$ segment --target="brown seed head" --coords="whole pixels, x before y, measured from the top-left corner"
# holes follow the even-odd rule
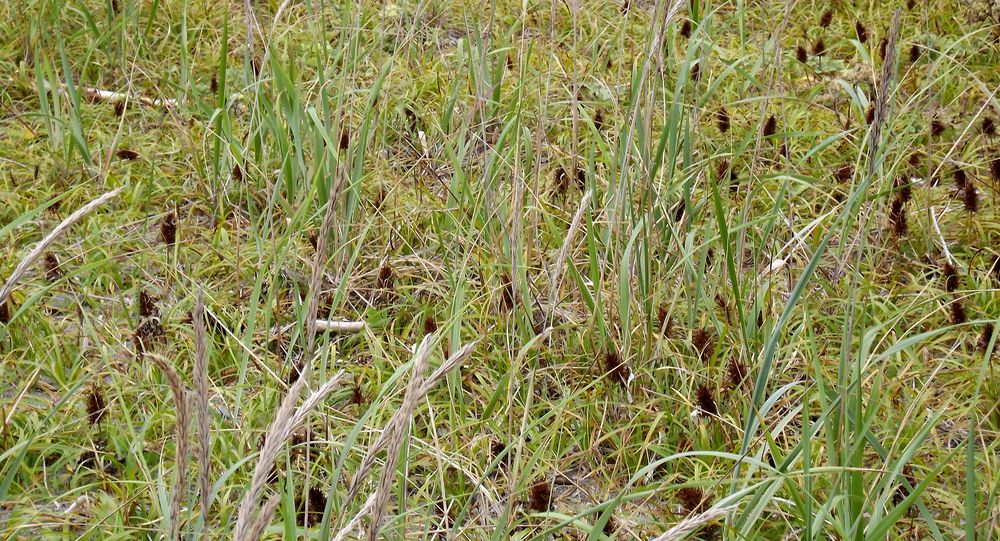
[[[966,183],[965,187],[962,192],[962,198],[965,210],[970,213],[975,213],[979,211],[979,205],[978,192],[973,182],[970,181]]]
[[[47,278],[51,282],[57,282],[63,275],[58,258],[53,252],[46,252],[43,263]]]
[[[685,19],[682,24],[680,29],[680,33],[682,37],[686,38],[690,38],[692,28],[690,19]]]
[[[774,115],[770,115],[763,128],[763,137],[768,137],[773,136],[776,132],[776,119]]]
[[[528,500],[527,505],[530,510],[537,512],[548,512],[551,508],[552,498],[551,487],[548,481],[543,479],[533,484],[529,490]]]
[[[376,282],[376,287],[383,290],[390,289],[393,287],[394,278],[392,266],[387,261],[380,267]]]
[[[140,292],[138,305],[140,318],[144,318],[159,317],[159,311],[156,303],[156,299],[143,289]]]
[[[170,212],[161,220],[160,229],[161,237],[164,243],[168,245],[174,245],[176,241],[177,217],[174,212]]]
[[[709,328],[701,328],[693,331],[692,336],[692,343],[702,361],[708,362],[714,354],[715,343],[714,342],[714,334]]]
[[[981,335],[978,343],[978,347],[979,351],[985,354],[987,350],[993,334],[994,332],[994,323],[986,323],[983,328],[983,331]]]
[[[696,395],[697,407],[704,413],[713,416],[718,416],[718,410],[716,402],[714,398],[714,394],[710,387],[704,384],[700,384],[697,390]]]
[[[859,19],[855,24],[855,29],[858,41],[862,43],[866,43],[868,39],[868,34],[866,29]]]
[[[604,370],[608,377],[623,388],[628,388],[629,371],[627,365],[623,362],[618,354],[614,351],[610,351],[605,354],[604,361]]]
[[[996,133],[996,129],[995,120],[991,117],[985,117],[981,124],[981,130],[983,134],[989,137],[994,137]]]
[[[956,299],[950,304],[951,314],[951,322],[956,325],[963,324],[967,321],[967,315],[961,300]]]
[[[87,410],[88,419],[91,424],[96,425],[100,423],[106,411],[107,405],[101,389],[95,384],[91,389],[88,395]]]
[[[808,63],[808,53],[805,47],[800,45],[796,47],[796,58],[798,62],[803,63]]]
[[[820,27],[826,29],[831,25],[833,17],[833,13],[831,9],[826,9],[828,10],[824,11],[820,19]]]
[[[429,314],[425,317],[423,327],[424,335],[432,334],[436,331],[438,327],[433,315]]]
[[[717,121],[717,126],[721,133],[726,133],[730,129],[731,123],[730,115],[724,106],[720,107],[716,115]]]
[[[921,48],[916,44],[912,44],[909,50],[909,59],[911,63],[916,63],[919,59],[921,55]]]
[[[695,487],[685,487],[677,490],[677,497],[685,511],[689,514],[699,514],[705,511],[711,504],[711,499],[706,497],[702,489]]]
[[[931,122],[931,135],[936,137],[942,135],[946,129],[946,124],[942,121],[938,119],[933,119]]]
[[[213,74],[211,78],[209,88],[211,93],[217,93],[218,89],[218,79],[217,74]]]
[[[813,47],[813,52],[812,50],[814,56],[821,56],[825,54],[826,50],[825,42],[821,36],[814,42]]]
[[[747,380],[749,374],[748,367],[736,358],[732,358],[726,367],[727,375],[730,385],[735,388],[742,386]]]
[[[948,293],[952,293],[958,290],[960,286],[960,278],[956,269],[950,262],[946,262],[943,267],[942,273],[945,279],[945,288]]]
[[[116,156],[120,159],[130,161],[136,160],[140,158],[140,154],[133,150],[125,148],[117,149]]]
[[[990,161],[990,167],[989,165],[990,173],[991,177],[994,182],[1000,182],[1000,157],[996,157]]]

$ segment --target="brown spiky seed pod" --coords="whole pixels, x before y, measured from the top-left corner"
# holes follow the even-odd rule
[[[424,320],[423,327],[424,335],[432,334],[432,333],[436,332],[438,327],[435,319],[433,315],[427,315]]]
[[[904,202],[901,197],[897,196],[892,202],[890,206],[889,218],[893,233],[897,237],[904,237],[907,231],[907,220]]]
[[[942,135],[946,129],[946,124],[942,121],[938,119],[931,120],[931,135],[936,137]]]
[[[706,384],[700,384],[696,393],[696,400],[698,409],[704,413],[713,416],[718,416],[718,410],[713,391]]]
[[[975,213],[979,211],[979,205],[978,192],[973,182],[969,181],[966,184],[962,192],[962,198],[965,210],[971,213]]]
[[[981,124],[981,130],[983,134],[989,137],[994,137],[996,133],[996,127],[995,120],[991,117],[985,117]]]
[[[217,93],[218,89],[218,78],[217,74],[213,74],[210,80],[210,82],[209,89],[212,94]]]
[[[909,50],[909,59],[911,63],[916,63],[920,59],[921,53],[921,48],[916,44],[912,44]]]
[[[950,304],[951,314],[951,323],[957,325],[967,323],[967,314],[961,301],[956,299]]]
[[[156,303],[156,299],[145,290],[141,290],[139,297],[139,314],[140,318],[144,318],[159,317],[159,311]]]
[[[801,45],[796,47],[796,58],[798,62],[803,63],[808,63],[808,54],[806,48]]]
[[[952,293],[958,290],[960,286],[960,279],[957,270],[951,262],[946,262],[943,267],[942,273],[945,279],[945,288],[948,293]]]
[[[686,38],[690,38],[692,28],[691,21],[687,19],[685,19],[682,24],[680,29],[680,33],[682,37]]]
[[[909,202],[912,198],[912,184],[909,178],[902,176],[898,176],[894,182],[894,187],[897,192],[897,196],[905,203]]]
[[[836,171],[836,175],[837,179],[840,183],[847,183],[852,179],[854,171],[853,167],[848,164],[841,167]]]
[[[855,29],[858,41],[862,43],[866,43],[868,39],[868,34],[866,29],[859,19],[855,24]]]
[[[1000,182],[1000,157],[997,157],[990,161],[990,175],[994,182]]]
[[[833,17],[833,13],[831,9],[826,9],[828,10],[824,11],[820,19],[820,27],[826,29],[831,25]]]
[[[87,408],[87,414],[89,422],[94,425],[99,424],[105,414],[107,407],[103,393],[98,385],[94,385],[91,389],[88,395]]]
[[[743,385],[747,380],[749,373],[747,366],[737,359],[735,358],[728,363],[726,370],[728,379],[731,386],[735,388]]]
[[[617,353],[613,351],[608,351],[604,357],[604,370],[608,377],[623,388],[627,388],[629,379],[628,368]]]
[[[174,245],[176,241],[177,218],[176,213],[170,212],[162,219],[160,226],[160,231],[163,242],[168,245]]]
[[[986,323],[983,328],[983,331],[977,344],[979,351],[985,354],[989,346],[991,340],[994,333],[994,323]]]
[[[821,56],[825,54],[826,50],[825,42],[822,37],[817,39],[813,46],[813,52],[812,50],[814,56]]]
[[[957,168],[953,173],[953,177],[955,184],[957,190],[964,190],[968,183],[967,175],[965,171],[961,168]]]
[[[552,497],[551,487],[548,481],[544,479],[533,484],[529,490],[527,505],[530,510],[537,512],[546,512],[551,509]]]
[[[58,258],[53,252],[46,252],[43,261],[46,276],[50,282],[57,282],[63,275]]]
[[[704,492],[701,488],[693,487],[685,487],[677,490],[677,497],[686,513],[691,514],[698,514],[704,512],[711,504],[711,500],[705,496]]]
[[[727,110],[724,106],[719,108],[716,116],[717,120],[717,126],[721,133],[727,133],[731,126],[731,119]]]
[[[883,37],[880,41],[878,47],[880,60],[884,61],[886,59],[886,55],[888,46],[888,37]]]
[[[773,136],[776,132],[776,119],[774,115],[770,115],[763,128],[763,136],[768,137]]]
[[[116,152],[116,156],[120,159],[127,161],[132,161],[136,160],[140,158],[140,154],[133,150],[125,148],[121,148]]]
[[[376,282],[376,288],[384,290],[393,288],[394,277],[393,270],[390,264],[387,262],[380,267]]]
[[[692,332],[692,343],[701,360],[705,362],[709,361],[713,355],[715,346],[713,332],[707,328],[700,328]]]

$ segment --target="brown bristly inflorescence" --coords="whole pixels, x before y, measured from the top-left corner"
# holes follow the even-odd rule
[[[98,425],[106,413],[107,407],[103,392],[99,386],[95,384],[90,390],[88,394],[87,407],[87,414],[89,422],[94,425]]]
[[[796,59],[801,63],[808,63],[808,53],[805,47],[801,45],[796,47]]]
[[[985,354],[989,346],[991,340],[994,333],[994,323],[986,323],[983,327],[983,331],[981,335],[977,345],[979,351]]]
[[[296,497],[296,512],[297,524],[301,527],[305,527],[306,525],[317,524],[322,518],[327,503],[327,499],[323,490],[316,486],[310,486],[306,494],[299,493]],[[306,508],[308,505],[308,513]]]
[[[890,223],[894,236],[898,237],[902,237],[906,235],[908,227],[907,222],[907,217],[905,207],[905,202],[900,194],[892,200],[890,205],[889,218]]]
[[[812,51],[814,56],[820,56],[824,55],[826,51],[826,47],[824,39],[821,37],[814,42]]]
[[[726,370],[728,379],[730,384],[733,388],[737,388],[741,386],[746,382],[749,375],[748,367],[737,358],[733,358],[728,362]]]
[[[916,44],[912,44],[909,50],[909,59],[911,63],[916,63],[919,59],[921,55],[921,51],[920,47]]]
[[[841,183],[845,183],[849,182],[853,178],[854,170],[852,166],[847,164],[837,169],[836,173],[837,180]]]
[[[945,123],[939,119],[932,119],[930,127],[932,136],[939,136],[943,134],[947,127]]]
[[[994,137],[996,133],[996,126],[995,121],[992,117],[988,116],[982,120],[981,125],[981,130],[984,135],[988,137]]]
[[[156,304],[156,299],[144,289],[141,289],[139,294],[138,311],[139,317],[142,318],[159,317],[159,310]]]
[[[175,212],[171,211],[163,218],[160,224],[160,232],[163,242],[169,246],[174,245],[176,241],[177,221],[177,216]]]
[[[965,210],[970,213],[975,213],[979,211],[979,205],[978,192],[973,182],[967,181],[962,192],[962,198]]]
[[[704,413],[713,416],[718,416],[718,409],[713,392],[709,386],[705,384],[700,384],[696,392],[696,400],[698,409]]]
[[[955,183],[956,189],[960,191],[965,189],[968,183],[968,178],[966,172],[961,168],[956,168],[953,173],[953,178]]]
[[[667,305],[662,304],[657,307],[657,317],[658,325],[657,330],[662,330],[664,336],[669,338],[672,333],[672,319],[669,313],[669,309]]]
[[[708,362],[714,354],[715,343],[714,342],[714,334],[709,328],[700,328],[692,331],[692,343],[696,352],[698,353],[700,359],[704,362]]]
[[[133,150],[125,148],[120,148],[122,149],[117,150],[116,155],[119,159],[130,161],[136,160],[141,157],[139,153]]]
[[[217,74],[213,74],[210,80],[209,88],[210,92],[214,94],[217,93],[218,89],[218,78]]]
[[[951,316],[951,322],[956,325],[962,324],[967,322],[967,315],[963,304],[960,299],[956,299],[950,304]]]
[[[711,504],[711,498],[707,497],[702,489],[697,487],[685,487],[678,490],[676,496],[686,513],[691,514],[699,514],[705,511]]]
[[[244,178],[244,174],[242,166],[238,162],[233,165],[231,172],[231,175],[234,180],[238,182],[242,182]]]
[[[689,19],[685,19],[682,24],[680,30],[680,35],[686,39],[690,38],[692,26],[691,28],[691,22]]]
[[[952,293],[958,290],[960,286],[960,278],[954,265],[950,262],[946,262],[943,267],[942,273],[945,279],[945,288],[948,293]]]
[[[424,319],[423,326],[423,334],[428,335],[434,333],[438,328],[436,320],[432,314],[428,314]]]
[[[731,119],[729,114],[726,108],[723,106],[719,108],[719,109],[716,115],[718,128],[721,133],[727,133],[731,126]]]
[[[867,29],[860,20],[857,20],[855,24],[855,29],[858,41],[862,43],[866,43],[868,39]]]
[[[879,55],[880,60],[884,61],[886,57],[887,50],[888,44],[888,37],[883,37],[880,41],[878,45]]]
[[[826,9],[823,13],[820,20],[820,27],[825,29],[829,27],[832,22],[833,17],[833,13],[831,9]]]
[[[63,275],[58,258],[53,252],[50,251],[45,254],[43,262],[46,274],[46,276],[50,282],[57,282]]]
[[[763,137],[770,137],[776,133],[776,119],[774,115],[770,115],[765,124],[763,128]]]
[[[993,158],[990,162],[989,168],[991,177],[994,182],[1000,182],[1000,156]]]
[[[382,290],[387,290],[392,289],[394,282],[394,275],[392,267],[390,263],[387,261],[380,266],[376,281],[376,288]]]
[[[527,505],[530,510],[537,512],[546,512],[551,509],[552,497],[552,491],[549,481],[542,479],[531,486],[529,490]]]
[[[565,195],[568,193],[570,178],[565,169],[561,165],[555,169],[553,174],[554,180],[553,192],[561,196]]]
[[[629,374],[628,368],[617,352],[609,351],[604,355],[604,372],[610,379],[623,388],[627,388],[628,384]]]

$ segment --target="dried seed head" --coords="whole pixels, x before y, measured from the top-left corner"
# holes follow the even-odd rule
[[[951,262],[946,262],[943,267],[942,274],[945,279],[945,288],[948,293],[952,293],[958,290],[960,286],[960,278],[956,269]]]
[[[742,386],[747,380],[749,374],[748,367],[736,358],[731,359],[726,368],[727,376],[731,386],[735,388]]]
[[[354,405],[360,406],[365,403],[365,399],[363,391],[359,383],[355,382],[352,388],[352,393],[350,399],[350,403]]]
[[[136,160],[140,158],[140,154],[133,150],[125,148],[121,148],[116,152],[116,156],[120,159],[128,161]]]
[[[209,88],[211,93],[217,93],[218,89],[218,79],[217,74],[213,74],[211,78]]]
[[[691,21],[687,19],[685,19],[682,24],[680,29],[680,33],[682,37],[686,38],[690,38],[692,28]]]
[[[509,311],[514,307],[514,287],[509,273],[505,272],[500,276],[501,288],[501,305],[504,310]]]
[[[234,163],[232,170],[231,175],[234,180],[238,182],[242,182],[244,178],[244,174],[243,169],[239,163]]]
[[[820,19],[820,27],[826,29],[831,25],[833,17],[833,13],[831,9],[826,9],[828,10],[824,11]]]
[[[113,109],[116,117],[120,117],[124,115],[127,107],[124,101],[115,102]]]
[[[177,217],[174,212],[170,212],[162,219],[160,226],[160,231],[163,242],[168,245],[174,245],[176,241]]]
[[[577,187],[581,192],[585,191],[586,187],[586,173],[584,169],[580,168],[581,169],[577,169],[576,174]]]
[[[855,29],[858,41],[862,43],[866,43],[868,39],[868,34],[866,29],[859,19],[855,24]]]
[[[888,45],[888,37],[883,37],[880,41],[878,46],[879,52],[879,57],[881,61],[885,61]]]
[[[696,393],[696,400],[698,409],[704,413],[713,416],[718,416],[718,410],[713,391],[706,384],[700,384]]]
[[[854,171],[852,166],[848,164],[849,165],[844,165],[837,170],[836,173],[837,180],[841,183],[847,183],[852,179]]]
[[[551,509],[552,497],[551,487],[548,481],[543,479],[533,484],[529,490],[529,495],[527,505],[530,510],[538,512],[546,512]]]
[[[88,395],[87,408],[87,414],[89,422],[94,425],[99,424],[105,414],[107,406],[103,393],[98,385],[94,385],[91,389]]]
[[[685,487],[677,490],[677,497],[681,504],[687,514],[698,514],[704,512],[711,504],[711,499],[706,497],[702,489],[695,487]]]
[[[978,342],[978,347],[979,351],[985,354],[988,348],[994,332],[994,323],[986,323],[983,328],[983,331]]]
[[[625,363],[616,352],[610,351],[604,356],[604,370],[608,377],[623,388],[628,388],[629,370]]]
[[[717,126],[721,133],[726,133],[730,128],[731,124],[731,120],[728,112],[724,106],[720,107],[716,115],[717,121]]]
[[[921,48],[916,44],[912,44],[909,50],[909,59],[911,63],[916,63],[919,59],[921,55]]]
[[[378,274],[376,282],[376,287],[383,290],[390,289],[393,287],[394,278],[393,269],[387,260],[380,268]]]
[[[951,323],[957,325],[967,323],[967,315],[961,300],[956,299],[950,304],[951,314]]]
[[[339,142],[339,150],[348,150],[350,145],[350,137],[348,132],[346,129],[342,129],[340,133]]]
[[[323,490],[316,486],[312,486],[305,495],[300,493],[296,497],[296,515],[297,523],[301,528],[308,524],[315,524],[321,520],[327,503],[327,499]],[[308,502],[308,514],[306,511],[306,502]]]
[[[658,325],[657,330],[662,330],[665,337],[670,337],[672,329],[672,319],[669,314],[669,309],[667,305],[659,305],[657,308],[657,317]]]
[[[989,168],[991,177],[994,182],[1000,182],[1000,157],[997,157],[991,160]]]
[[[991,117],[985,117],[981,123],[981,130],[983,134],[989,137],[994,137],[996,133],[996,129],[995,120]]]
[[[799,44],[796,49],[796,58],[798,62],[803,63],[808,63],[808,55],[807,51],[805,47]]]
[[[867,124],[871,125],[874,121],[875,116],[875,112],[874,103],[870,103],[866,111],[865,119]]]
[[[53,252],[46,252],[44,258],[44,267],[47,277],[50,282],[57,282],[63,275],[58,258]]]
[[[968,183],[967,175],[965,171],[960,168],[956,168],[953,173],[953,177],[957,190],[964,190]]]
[[[769,137],[774,135],[776,131],[776,119],[774,115],[770,115],[763,128],[763,137]]]
[[[0,324],[9,324],[11,316],[9,304],[9,300],[5,300],[4,302],[0,303]]]
[[[156,299],[144,290],[140,290],[139,301],[139,318],[146,318],[159,317],[159,311],[156,303]]]
[[[561,165],[554,170],[554,181],[553,192],[559,195],[564,195],[568,192],[570,179],[565,169]]]
[[[936,137],[942,135],[946,129],[946,126],[944,122],[938,119],[933,119],[931,122],[931,135]]]
[[[906,176],[898,176],[894,182],[894,187],[897,193],[897,197],[904,203],[909,202],[912,198],[912,183]]]
[[[432,334],[437,331],[438,327],[433,315],[428,314],[425,318],[423,324],[423,329],[424,335]]]
[[[699,356],[703,362],[708,362],[713,356],[715,346],[713,332],[707,328],[700,328],[692,332],[692,343]]]
[[[905,236],[908,228],[907,223],[907,219],[904,202],[901,196],[897,195],[890,205],[889,220],[894,236],[899,237]]]
[[[973,182],[969,181],[966,184],[962,192],[962,198],[965,210],[971,213],[975,213],[979,211],[979,207],[978,192]]]
[[[813,45],[813,52],[812,50],[814,56],[821,56],[825,54],[826,50],[825,42],[822,37],[819,37]]]
[[[922,166],[922,157],[920,153],[916,152],[911,154],[908,160],[909,165],[913,168],[919,170]]]
[[[916,0],[907,0],[907,5],[906,3],[907,10],[913,10],[916,4]]]
[[[604,127],[604,122],[603,115],[601,110],[597,110],[593,118],[593,122],[595,127],[598,131],[602,131]]]
[[[716,168],[716,180],[721,181],[726,178],[726,174],[729,169],[729,163],[727,159],[722,159],[717,163]]]

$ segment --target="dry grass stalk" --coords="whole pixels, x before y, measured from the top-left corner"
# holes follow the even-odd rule
[[[173,540],[178,538],[179,532],[180,511],[183,503],[188,456],[188,428],[190,424],[190,405],[186,395],[184,385],[179,375],[169,361],[156,354],[150,353],[146,355],[165,375],[176,405],[176,455],[175,459],[176,479],[170,504],[169,516],[170,520],[169,531],[167,539]]]
[[[552,270],[552,274],[549,292],[549,297],[550,307],[554,308],[556,305],[559,282],[562,270],[565,265],[572,242],[580,228],[584,214],[589,205],[593,192],[589,190],[583,198],[577,211],[574,216],[561,249],[558,253],[555,265]]]
[[[60,223],[33,248],[20,262],[7,280],[0,292],[0,305],[4,304],[18,282],[29,268],[46,252],[47,248],[67,230],[78,221],[119,194],[125,188],[123,186],[104,194],[93,200],[71,214]]]
[[[298,409],[293,408],[295,403],[305,386],[306,379],[305,374],[296,380],[280,404],[274,419],[265,436],[265,441],[255,466],[250,487],[240,504],[233,539],[242,540],[256,540],[260,535],[254,536],[256,524],[266,516],[267,505],[257,513],[257,519],[253,518],[255,510],[266,485],[279,451],[297,427],[305,418],[340,382],[345,377],[345,372],[341,370],[305,400]]]
[[[327,258],[328,240],[333,221],[338,194],[343,181],[343,171],[338,168],[336,177],[330,182],[327,205],[318,235],[316,251],[307,303],[306,336],[306,343],[304,358],[309,359],[312,354],[315,342],[315,337],[317,329],[317,316],[319,297],[319,290],[321,286],[324,266]]]
[[[85,87],[81,89],[84,97],[89,100],[96,102],[123,103],[127,101],[134,102],[150,107],[159,107],[174,108],[178,104],[177,100],[171,99],[150,98],[127,93],[105,90],[94,87]]]
[[[198,453],[199,461],[198,480],[201,502],[201,511],[202,523],[207,527],[208,515],[210,504],[210,473],[211,437],[209,416],[207,339],[204,316],[205,311],[204,307],[203,292],[199,291],[193,315],[193,322],[196,351],[194,366],[194,378],[196,390],[198,433]]]
[[[316,320],[315,325],[317,331],[340,333],[346,334],[351,333],[355,333],[363,331],[366,325],[364,321],[342,321]]]
[[[355,516],[330,540],[333,541],[344,541],[353,531],[365,516],[369,514],[376,500],[377,493],[372,493]]]
[[[259,539],[262,535],[267,526],[271,523],[281,499],[278,495],[273,495],[264,505],[256,518],[252,524],[249,539]]]
[[[663,534],[650,541],[678,541],[684,539],[704,525],[712,522],[724,516],[728,513],[736,509],[737,505],[708,510],[703,513],[685,519]]]
[[[403,417],[404,412],[402,406],[386,424],[381,434],[372,445],[355,474],[345,505],[350,503],[357,494],[361,482],[367,475],[378,453],[385,449],[393,433],[393,427],[409,419]],[[473,342],[464,346],[455,354],[451,356],[421,384],[416,394],[418,401],[424,397],[448,372],[466,360],[475,349],[478,342]],[[423,341],[418,348],[415,359],[419,359],[421,355],[429,355],[429,338],[433,335],[426,335]],[[416,369],[416,360],[413,367]]]
[[[871,156],[868,163],[867,174],[869,179],[873,178],[879,148],[881,140],[881,134],[888,111],[889,97],[891,93],[890,84],[892,76],[895,71],[896,53],[896,47],[899,35],[900,25],[900,11],[898,8],[895,12],[886,49],[885,59],[876,90],[877,103],[875,108],[870,141]]]

